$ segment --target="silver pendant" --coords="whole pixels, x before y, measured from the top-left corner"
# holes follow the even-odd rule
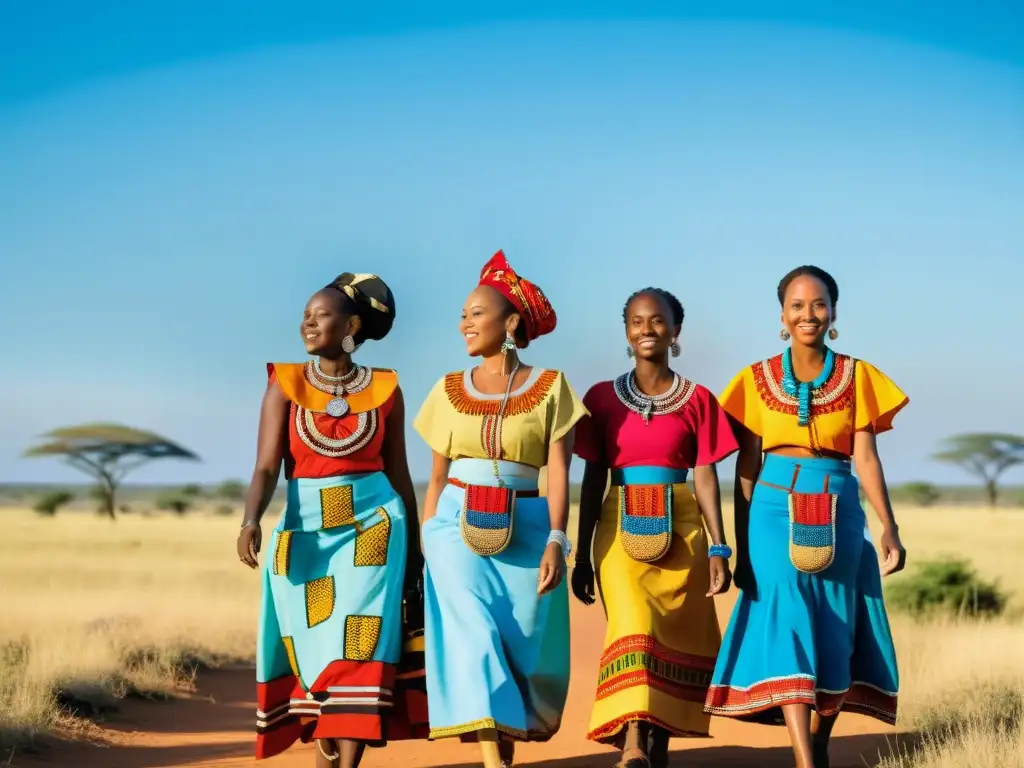
[[[346,400],[336,396],[334,399],[330,400],[326,407],[326,413],[331,416],[337,418],[343,417],[349,410],[349,406]]]

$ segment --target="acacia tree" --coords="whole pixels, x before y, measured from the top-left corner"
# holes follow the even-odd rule
[[[968,433],[951,436],[944,441],[945,448],[934,454],[934,460],[955,464],[982,481],[990,507],[996,507],[998,499],[998,483],[1000,475],[1011,467],[1024,463],[1024,437],[1005,433]]]
[[[112,520],[115,516],[117,490],[126,475],[144,464],[156,459],[173,458],[198,461],[199,456],[155,433],[117,424],[97,423],[56,429],[44,435],[41,443],[26,450],[23,456],[58,458],[95,479],[101,508]]]

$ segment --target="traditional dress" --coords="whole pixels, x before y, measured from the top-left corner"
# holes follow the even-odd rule
[[[426,738],[426,698],[422,667],[422,627],[411,621],[406,627],[403,656],[403,587],[407,550],[407,512],[383,471],[382,449],[386,419],[391,410],[398,381],[395,372],[355,368],[356,381],[348,382],[348,412],[339,418],[325,414],[330,397],[313,364],[268,364],[269,375],[290,402],[285,470],[288,482],[286,510],[267,542],[257,652],[257,759],[273,757],[298,740],[351,739],[379,745],[389,739]]]
[[[824,716],[852,710],[893,725],[896,719],[898,680],[896,658],[883,599],[879,565],[849,459],[791,457],[767,453],[750,504],[748,551],[756,588],[742,591],[732,614],[707,698],[707,710],[713,714],[781,723],[780,705],[805,703]],[[740,371],[719,398],[726,411],[761,439],[764,451],[781,446],[798,446],[852,457],[855,431],[870,430],[877,434],[891,429],[894,416],[909,400],[893,382],[867,362],[827,351],[823,373],[798,396],[787,352]]]
[[[644,419],[631,373],[593,386],[582,400],[591,415],[580,422],[575,439],[575,453],[585,460],[611,470],[611,488],[604,501],[593,542],[593,555],[607,627],[588,739],[612,743],[630,721],[647,721],[675,736],[707,735],[710,717],[702,710],[721,637],[713,599],[706,596],[709,588],[708,542],[699,508],[687,484],[688,469],[717,463],[738,449],[729,419],[711,392],[683,377],[658,401],[649,422]]]

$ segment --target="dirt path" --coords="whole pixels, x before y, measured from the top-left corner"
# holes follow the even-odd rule
[[[14,758],[10,768],[53,768],[60,765],[81,768],[166,768],[178,765],[193,768],[313,768],[312,746],[298,745],[279,757],[256,764],[252,759],[255,705],[252,670],[225,670],[202,675],[199,694],[173,702],[126,702],[120,714],[103,727],[110,746],[80,745],[62,748],[45,759]],[[613,767],[617,754],[608,748],[587,742],[585,736],[605,624],[599,605],[587,609],[574,601],[572,611],[573,663],[569,701],[560,733],[548,744],[521,745],[517,752],[516,764],[560,768]],[[715,718],[710,739],[673,741],[673,765],[779,768],[793,765],[785,728],[744,724]],[[895,744],[894,731],[858,715],[840,718],[833,741],[832,768],[870,767]],[[397,742],[384,749],[367,751],[364,768],[479,765],[476,746],[447,742]],[[733,601],[730,596],[720,601],[719,614],[724,622]]]

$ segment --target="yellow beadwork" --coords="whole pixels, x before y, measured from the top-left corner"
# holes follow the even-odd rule
[[[310,581],[305,584],[305,590],[307,626],[311,628],[328,620],[333,612],[335,604],[335,585],[333,576],[328,576]]]
[[[281,576],[287,576],[289,570],[291,546],[293,531],[278,531],[277,536],[273,562],[273,574]]]
[[[293,638],[290,636],[284,636],[282,639],[288,661],[293,674],[304,688],[306,687],[302,681],[298,665],[297,656],[295,650]]]
[[[384,507],[379,507],[376,512],[376,521],[371,520],[370,524],[365,526],[356,523],[357,533],[355,544],[354,566],[386,566],[391,529],[391,519]]]
[[[344,654],[345,660],[364,661],[371,660],[378,645],[382,628],[382,617],[351,615],[345,619]]]
[[[519,739],[526,740],[528,736],[528,731],[509,727],[499,724],[492,718],[484,718],[459,725],[439,728],[431,728],[429,735],[429,739],[438,739],[449,738],[476,731],[491,729],[504,733]]]
[[[321,489],[320,494],[322,517],[322,529],[334,528],[355,523],[355,513],[353,497],[353,489],[351,485],[340,485]]]

